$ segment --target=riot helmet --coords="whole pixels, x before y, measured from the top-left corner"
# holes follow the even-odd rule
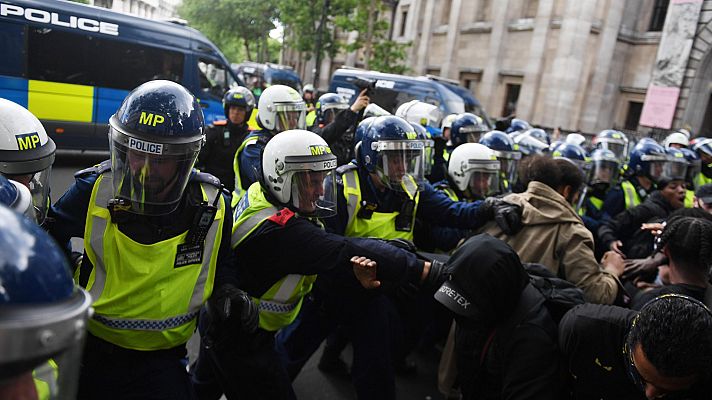
[[[409,122],[415,131],[417,135],[418,139],[423,140],[425,145],[424,150],[424,174],[426,177],[430,176],[434,162],[434,141],[432,140],[432,136],[425,127],[417,123]]]
[[[663,142],[663,146],[666,147],[686,148],[690,145],[689,138],[684,134],[680,132],[673,132],[665,138]]]
[[[648,140],[641,140],[636,144],[631,152],[627,167],[627,173],[634,176],[641,176],[646,177],[657,183],[663,177],[665,168],[668,158],[664,148],[654,141]]]
[[[185,87],[170,81],[157,80],[144,83],[128,94],[115,114],[109,120],[109,131],[114,197],[131,212],[148,215],[161,215],[170,213],[177,208],[189,179],[198,154],[205,140],[203,112],[195,97]]]
[[[23,184],[30,190],[37,222],[41,224],[45,219],[49,205],[49,192],[51,169],[55,156],[56,145],[47,134],[41,123],[33,114],[23,107],[11,101],[0,98],[0,173],[9,179]]]
[[[263,91],[259,99],[257,119],[260,126],[264,129],[273,133],[277,133],[288,130],[306,128],[306,105],[304,101],[296,90],[288,86],[282,85],[272,85]]]
[[[500,163],[501,176],[509,182],[514,182],[516,178],[518,162],[521,158],[521,153],[517,144],[505,133],[500,131],[495,130],[487,133],[480,139],[480,143],[486,146],[493,151]]]
[[[519,131],[525,131],[532,128],[531,127],[531,126],[528,122],[521,119],[513,118],[515,119],[512,119],[509,126],[504,133],[508,133],[507,134]]]
[[[374,119],[369,125],[361,141],[357,162],[370,173],[375,174],[381,183],[392,190],[403,191],[412,196],[419,190],[424,177],[424,153],[425,143],[420,139],[415,131],[408,122],[399,117],[391,116],[382,116]]]
[[[392,114],[375,103],[371,102],[365,107],[363,114],[363,118],[374,117],[380,116],[393,115]]]
[[[617,156],[611,150],[605,149],[596,149],[591,154],[590,159],[591,169],[587,180],[590,186],[595,190],[600,192],[604,192],[617,183],[620,168],[620,162]]]
[[[582,134],[578,133],[571,133],[566,136],[565,141],[565,142],[583,147],[585,143],[586,139]]]
[[[0,294],[0,331],[2,335],[0,342],[0,398],[6,398],[7,391],[26,389],[35,391],[39,398],[60,399],[75,399],[87,320],[90,314],[91,298],[85,291],[75,286],[68,262],[63,251],[45,231],[27,218],[0,205]]]
[[[337,159],[325,141],[318,135],[312,132],[303,130],[290,130],[281,133],[269,141],[265,146],[262,157],[263,184],[268,189],[271,196],[284,205],[305,216],[313,216],[321,218],[336,215],[336,186],[334,182],[334,173],[337,166]]]
[[[611,150],[621,162],[625,162],[628,157],[628,150],[629,142],[627,136],[623,133],[616,130],[609,129],[599,132],[593,140],[593,143],[596,148],[601,148]]]
[[[485,145],[477,143],[466,143],[454,149],[450,156],[448,164],[448,175],[459,191],[464,193],[470,198],[484,198],[495,194],[499,192],[499,178],[500,164],[493,150],[489,149]]]
[[[452,145],[456,147],[464,143],[478,143],[481,136],[490,130],[482,118],[471,113],[463,113],[458,115],[452,123],[451,132],[450,131]]]
[[[663,173],[659,181],[664,182],[668,182],[674,180],[685,180],[687,176],[687,172],[688,162],[683,152],[679,149],[673,147],[669,147],[664,150],[667,156],[667,161],[664,166]]]
[[[411,123],[418,124],[424,127],[432,127],[437,128],[441,125],[442,119],[442,113],[438,107],[434,105],[417,100],[414,100],[401,104],[396,111],[395,115],[402,118]]]
[[[342,111],[349,108],[348,102],[341,96],[335,93],[326,93],[319,97],[319,99],[316,104],[316,120],[318,125],[329,125],[335,118],[336,114]]]
[[[241,107],[245,109],[245,116],[244,123],[246,123],[249,119],[255,106],[255,99],[253,94],[248,88],[239,86],[226,92],[223,98],[223,105],[225,117],[229,120],[229,110],[231,106]]]
[[[586,176],[590,165],[589,162],[589,158],[585,150],[581,146],[574,144],[565,142],[558,146],[552,153],[552,158],[557,159],[565,159],[571,162],[577,166],[584,176]]]
[[[682,148],[678,150],[680,150],[683,154],[688,164],[687,169],[685,181],[687,182],[689,190],[693,188],[696,176],[701,172],[701,160],[698,154],[688,148]]]

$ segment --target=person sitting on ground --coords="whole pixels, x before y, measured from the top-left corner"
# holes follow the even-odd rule
[[[686,295],[704,302],[705,293],[709,283],[710,276],[709,272],[712,265],[712,217],[705,219],[706,213],[698,209],[684,209],[686,211],[702,213],[702,217],[682,216],[674,215],[667,222],[659,238],[658,249],[668,258],[669,278],[670,284],[659,288],[637,293],[630,307],[639,310],[650,300],[663,294],[674,293]]]
[[[650,301],[638,312],[620,307],[586,304],[575,307],[564,316],[559,325],[559,347],[570,379],[567,385],[572,398],[577,400],[600,399],[653,399],[657,398],[710,399],[710,366],[712,362],[712,312],[702,303],[692,298],[677,294],[667,294]]]
[[[543,264],[559,277],[568,280],[584,291],[587,301],[611,305],[623,291],[617,278],[623,272],[624,262],[621,256],[613,252],[605,253],[600,267],[594,256],[594,243],[592,233],[588,231],[572,206],[576,204],[584,179],[583,174],[575,164],[565,159],[552,159],[545,156],[534,156],[526,164],[527,170],[522,173],[528,188],[524,193],[517,193],[504,196],[503,201],[522,206],[522,230],[513,235],[506,235],[495,223],[489,223],[481,230],[507,242],[518,254],[522,262]]]
[[[559,358],[557,343],[557,327],[545,304],[545,298],[529,281],[529,277],[515,251],[504,242],[486,234],[470,237],[453,255],[448,264],[452,275],[435,294],[435,299],[455,314],[456,325],[455,336],[455,354],[458,373],[458,382],[464,399],[558,399],[561,386]]]

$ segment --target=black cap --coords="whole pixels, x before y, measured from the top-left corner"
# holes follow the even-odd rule
[[[452,271],[449,280],[444,283],[434,295],[435,299],[456,314],[474,319],[496,320],[504,316],[514,308],[520,296],[521,292],[529,281],[528,276],[522,265],[516,252],[504,242],[487,234],[482,234],[471,237],[453,254],[448,263]]]
[[[703,203],[708,204],[712,203],[712,182],[711,184],[707,184],[700,186],[697,190],[695,194],[695,196],[703,202]]]

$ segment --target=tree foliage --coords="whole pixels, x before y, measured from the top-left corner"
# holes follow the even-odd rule
[[[278,0],[184,0],[178,11],[180,16],[188,21],[190,25],[201,31],[221,49],[231,61],[241,61],[245,59],[260,61],[268,61],[274,57],[269,55],[270,47],[268,43],[269,32],[276,27],[274,22],[278,17],[276,4]]]

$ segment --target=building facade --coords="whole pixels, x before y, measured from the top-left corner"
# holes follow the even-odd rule
[[[686,65],[670,129],[687,128],[695,134],[712,136],[712,11],[712,0],[554,0],[400,0],[391,15],[393,40],[411,43],[407,62],[413,75],[432,74],[457,80],[472,91],[494,118],[513,115],[541,126],[588,133],[614,128],[645,133],[652,129],[638,124],[654,70],[663,33],[675,28],[664,28],[671,3],[699,3],[697,20]],[[322,77],[342,65],[359,66],[357,57],[352,54],[325,61],[322,67]]]

